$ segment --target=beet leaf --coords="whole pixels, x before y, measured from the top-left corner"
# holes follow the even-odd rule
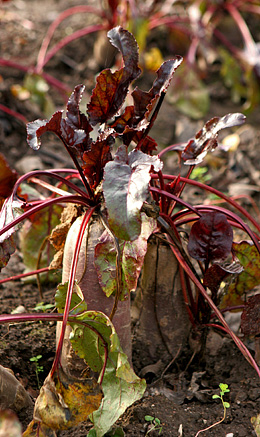
[[[91,97],[90,103],[87,105],[89,118],[91,125],[101,124],[107,121],[116,114],[122,105],[126,97],[130,83],[138,77],[141,71],[138,65],[139,58],[138,47],[136,41],[131,33],[119,26],[108,31],[108,36],[112,44],[121,52],[124,63],[124,67],[112,73],[110,69],[103,70],[97,78],[97,83]]]
[[[129,296],[130,292],[136,289],[138,278],[140,274],[147,248],[147,241],[156,226],[156,222],[152,218],[148,218],[143,212],[141,215],[142,225],[141,232],[138,238],[133,241],[121,241],[120,244],[121,257],[120,261],[122,272],[122,281],[120,299],[123,300]],[[117,288],[116,261],[115,243],[111,235],[105,230],[99,240],[101,241],[95,246],[95,265],[98,275],[100,285],[107,296],[109,296],[116,293]]]
[[[108,222],[111,228],[117,237],[123,240],[135,240],[140,235],[141,229],[141,210],[143,203],[148,196],[149,191],[150,173],[153,168],[156,172],[162,168],[162,164],[158,157],[154,156],[150,156],[138,150],[134,150],[127,154],[127,146],[120,146],[115,156],[114,160],[107,163],[104,170],[104,181],[103,186],[105,201],[108,213]]]
[[[5,199],[9,197],[12,193],[12,189],[18,177],[16,171],[12,170],[7,163],[3,155],[0,152],[0,210],[5,200]]]
[[[239,113],[233,113],[225,115],[221,118],[215,117],[209,120],[197,133],[195,137],[189,141],[181,156],[183,160],[185,165],[195,165],[199,163],[203,160],[207,153],[214,150],[217,146],[218,132],[223,129],[243,124],[246,118],[243,114]]]
[[[188,249],[190,256],[198,260],[204,261],[207,266],[211,262],[225,260],[231,251],[233,239],[233,233],[231,225],[229,224],[225,215],[217,212],[203,214],[201,218],[193,224],[189,238]]]
[[[221,308],[226,308],[224,307],[231,306],[240,305],[244,303],[243,294],[251,290],[255,287],[260,284],[260,255],[255,245],[250,242],[246,241],[242,241],[238,243],[234,242],[232,246],[232,250],[233,254],[237,257],[244,269],[236,278],[236,280],[230,284],[227,293],[223,298],[221,304]]]

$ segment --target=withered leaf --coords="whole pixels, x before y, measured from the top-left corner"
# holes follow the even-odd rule
[[[53,430],[60,430],[67,429],[81,422],[86,420],[91,413],[99,408],[103,395],[100,387],[94,378],[75,379],[66,375],[61,368],[54,375],[52,379],[49,375],[45,380],[35,404],[34,413],[34,420],[44,424],[44,425]]]
[[[231,113],[226,115],[221,118],[217,117],[212,118],[197,132],[196,136],[189,141],[181,155],[185,165],[195,165],[201,162],[209,151],[213,151],[217,147],[218,143],[218,132],[223,129],[243,124],[246,118],[243,114],[239,113]]]

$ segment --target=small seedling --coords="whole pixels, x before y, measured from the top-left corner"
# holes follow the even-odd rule
[[[158,417],[149,416],[151,415],[146,415],[145,418],[146,421],[149,422],[149,428],[145,435],[146,436],[152,431],[158,431],[158,435],[160,435],[162,431],[162,427],[160,419],[156,418]]]
[[[40,388],[39,373],[43,372],[44,369],[43,366],[39,365],[39,361],[42,357],[42,355],[38,355],[36,356],[35,356],[31,358],[30,357],[30,361],[35,363],[35,369],[36,375],[38,386],[39,390]]]
[[[224,413],[222,418],[220,421],[216,422],[208,427],[202,430],[199,430],[195,436],[196,437],[201,433],[208,430],[224,421],[226,416],[226,411],[230,406],[230,404],[223,399],[224,395],[230,391],[228,388],[228,384],[226,384],[220,383],[219,386],[220,390],[220,394],[218,395],[216,394],[211,397],[214,399],[220,399],[222,403],[224,411]]]

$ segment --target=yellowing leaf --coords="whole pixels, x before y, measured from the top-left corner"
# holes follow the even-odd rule
[[[255,287],[260,284],[260,255],[256,247],[250,242],[246,241],[242,241],[238,243],[234,242],[232,246],[233,253],[234,253],[240,262],[244,269],[236,278],[234,282],[230,284],[227,294],[224,297],[221,303],[221,308],[226,308],[224,307],[231,306],[240,305],[244,303],[243,296],[247,291],[251,290]]]
[[[99,408],[103,395],[100,386],[94,378],[77,379],[67,376],[61,368],[54,374],[53,378],[49,375],[46,379],[35,404],[34,413],[34,420],[44,424],[44,425],[53,430],[61,430],[70,428],[87,419],[90,414]]]

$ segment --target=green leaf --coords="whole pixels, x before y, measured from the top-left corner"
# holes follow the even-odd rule
[[[108,221],[112,230],[119,239],[131,241],[137,239],[141,231],[141,208],[148,195],[148,188],[150,180],[150,172],[153,166],[155,171],[159,171],[162,167],[162,163],[157,156],[150,156],[138,150],[133,150],[128,155],[126,146],[120,146],[115,156],[114,160],[107,163],[104,170],[104,180],[103,187],[106,205],[108,212]]]
[[[221,399],[221,397],[220,396],[215,394],[216,395],[212,395],[212,399]]]
[[[153,416],[147,415],[146,414],[145,419],[147,422],[152,422],[155,418]]]
[[[91,331],[88,326],[93,328],[99,332],[108,346],[108,359],[102,383],[102,388],[104,395],[102,402],[99,409],[93,413],[92,418],[97,437],[102,437],[130,405],[142,397],[146,386],[145,381],[137,377],[131,367],[127,359],[120,346],[118,337],[113,326],[108,317],[102,313],[93,311],[88,311],[76,317],[78,321],[84,322],[84,326],[76,322],[70,323],[72,327],[71,341],[74,351],[82,358],[83,358],[94,371],[100,371],[103,367],[105,355],[105,350],[101,340],[95,332]]]
[[[71,299],[70,310],[70,315],[77,314],[87,310],[87,305],[84,299],[83,293],[82,292],[76,281],[75,282]],[[68,286],[68,282],[66,282],[66,283],[58,285],[57,290],[55,296],[55,302],[57,309],[59,313],[63,313],[64,310],[67,293]]]
[[[221,304],[221,308],[224,308],[228,306],[232,306],[244,304],[243,294],[251,290],[255,287],[260,284],[260,255],[257,249],[253,243],[246,241],[242,241],[238,243],[234,242],[232,246],[232,250],[235,256],[237,257],[244,269],[240,274],[236,276],[235,280],[230,285],[227,291],[227,293],[223,298]]]
[[[60,223],[60,216],[62,209],[60,206],[56,205],[50,208],[46,208],[30,216],[30,220],[26,221],[19,233],[20,245],[23,257],[23,261],[26,267],[25,272],[33,270],[37,268],[37,261],[42,243],[44,242],[45,238],[49,236],[53,228]],[[40,268],[46,267],[50,262],[53,257],[55,252],[52,246],[47,242],[41,256],[41,261],[39,267]],[[49,271],[48,274],[41,275],[41,281],[48,277],[48,281],[53,281],[57,282],[57,274],[51,275]]]
[[[223,402],[223,406],[226,408],[230,408],[230,404],[227,402]]]
[[[220,383],[219,386],[220,390],[224,393],[231,391],[228,389],[228,384]]]
[[[132,242],[120,241],[122,277],[122,283],[120,299],[124,300],[125,296],[128,296],[131,291],[136,289],[138,278],[140,274],[147,248],[147,241],[156,226],[156,222],[154,219],[147,217],[145,213],[141,213],[141,232],[138,238]],[[99,282],[103,290],[108,297],[116,291],[116,255],[115,244],[112,236],[105,231],[95,249],[95,266],[98,274]]]

